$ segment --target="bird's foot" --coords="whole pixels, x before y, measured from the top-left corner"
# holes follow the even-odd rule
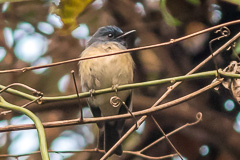
[[[93,89],[89,90],[89,92],[92,99],[94,96],[95,91],[96,90]]]
[[[115,90],[116,96],[117,94],[119,85],[118,84],[114,84],[113,86],[112,84],[112,89]]]

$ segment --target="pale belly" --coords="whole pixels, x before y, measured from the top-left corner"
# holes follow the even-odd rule
[[[107,88],[112,87],[115,85],[119,85],[132,83],[133,79],[133,63],[132,58],[129,53],[117,55],[88,60],[80,62],[80,69],[82,88],[83,91],[86,92],[92,89],[95,90]],[[110,103],[110,99],[112,96],[116,96],[115,92],[112,93],[104,94],[88,98],[88,103],[93,107],[99,107],[103,116],[115,115],[119,113],[119,107],[113,107]],[[131,91],[125,91],[117,92],[117,95],[122,101],[126,101],[127,97],[131,94]],[[111,52],[121,50],[118,48],[112,49]],[[94,55],[98,55],[103,53],[97,53],[95,50]],[[91,54],[87,56],[92,56]]]

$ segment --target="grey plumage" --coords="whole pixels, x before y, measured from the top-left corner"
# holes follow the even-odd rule
[[[106,88],[116,85],[128,84],[133,82],[133,73],[134,63],[130,54],[131,53],[125,53],[123,54],[110,56],[92,59],[88,60],[80,61],[79,66],[79,72],[81,77],[81,81],[82,91],[86,92],[90,90],[94,90]],[[126,49],[127,45],[127,39],[131,32],[123,33],[122,30],[117,27],[113,26],[106,26],[98,29],[98,30],[89,41],[86,49],[82,52],[81,57],[87,57],[91,56],[98,55],[120,51]],[[102,122],[97,124],[99,128],[99,149],[103,149],[107,151],[119,140],[124,124],[124,120],[120,120],[116,121]],[[110,104],[110,98],[116,95],[116,93],[108,93],[88,98],[87,101],[95,117],[116,115],[120,114],[127,113],[127,111],[124,106],[114,107]],[[131,108],[131,100],[132,94],[131,90],[117,92],[117,95]],[[114,152],[115,154],[120,155],[122,154],[122,149],[120,145]]]

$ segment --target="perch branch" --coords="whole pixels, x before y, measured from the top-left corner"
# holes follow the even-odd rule
[[[206,71],[208,72],[204,72],[188,75],[175,77],[157,80],[142,82],[118,86],[118,91],[127,90],[136,88],[153,86],[162,84],[167,83],[174,83],[180,81],[187,80],[191,80],[203,78],[210,78],[218,76],[216,71]],[[73,95],[62,96],[54,97],[42,97],[39,103],[43,103],[56,101],[65,100],[70,100],[75,99],[77,98],[77,94],[73,94]],[[97,95],[111,92],[115,92],[115,90],[111,87],[112,88],[107,88],[99,90],[95,90],[94,93],[89,92],[79,93],[79,98],[81,98],[90,97],[92,93],[94,96]],[[29,100],[33,100],[37,98],[37,97],[31,95],[14,89],[8,88],[10,89],[6,89],[5,92],[24,98]],[[238,74],[227,73],[220,70],[220,75],[224,76],[222,77],[240,78],[240,75]],[[0,85],[0,89],[4,89],[5,87],[6,86]]]
[[[225,49],[236,41],[239,37],[240,36],[240,32],[237,34],[226,43],[223,45],[208,57],[203,61],[186,74],[186,75],[190,75],[198,70],[205,64],[211,60],[212,58],[220,53]],[[159,103],[169,95],[173,89],[174,89],[179,85],[181,84],[181,80],[180,82],[177,82],[173,85],[168,88],[168,89],[158,100],[151,108],[152,108],[156,107]],[[124,135],[112,148],[117,147],[120,143],[117,143],[121,141],[121,144],[122,143],[124,139],[128,137],[135,129],[135,126],[132,126]],[[143,123],[147,117],[148,116],[144,115],[138,121],[138,125],[141,125],[142,121]],[[110,155],[111,151],[110,149],[102,158],[103,159],[105,159]]]
[[[50,64],[37,66],[20,68],[21,69],[16,69],[4,70],[0,71],[0,74],[8,73],[21,72],[25,72],[31,70],[39,69],[42,68],[46,68],[60,65],[74,62],[86,60],[90,59],[103,57],[126,53],[127,52],[131,52],[136,51],[150,49],[154,48],[168,45],[185,40],[189,38],[194,37],[201,34],[214,30],[215,30],[222,27],[231,25],[235,24],[240,23],[240,20],[236,20],[234,21],[228,22],[212,27],[202,30],[186,36],[176,39],[171,39],[170,41],[162,43],[151,45],[140,47],[129,49],[122,51],[110,53],[100,55],[96,56],[92,56],[80,58],[70,59],[71,60],[62,61]],[[133,52],[135,53],[137,52]]]
[[[187,95],[174,100],[163,104],[140,111],[133,112],[131,113],[135,116],[141,116],[151,114],[158,111],[169,108],[178,104],[182,103],[195,97],[206,91],[207,91],[221,84],[222,80],[218,80],[213,83],[202,88],[194,92]],[[111,116],[92,118],[84,118],[83,121],[79,122],[79,118],[75,119],[59,121],[52,122],[48,122],[42,123],[45,128],[49,128],[66,126],[73,125],[83,124],[100,122],[101,121],[116,120],[122,118],[126,119],[127,118],[131,118],[133,117],[129,114],[120,114],[122,115]],[[5,132],[21,130],[34,129],[35,127],[34,125],[30,124],[26,124],[24,125],[11,125],[4,127],[0,127],[0,132]],[[138,123],[139,126],[141,124],[139,120]],[[134,128],[135,130],[136,126],[134,123]]]

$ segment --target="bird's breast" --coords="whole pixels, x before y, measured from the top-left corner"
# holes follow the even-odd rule
[[[128,84],[133,82],[133,68],[134,64],[131,56],[128,52],[123,54],[115,55],[104,57],[91,59],[80,62],[80,72],[82,88],[83,91],[86,92],[92,89],[96,90],[101,89],[112,87],[113,85],[117,85]],[[109,115],[114,115],[119,113],[119,107],[117,108],[112,107],[110,103],[110,98],[116,95],[116,93],[109,93],[105,94],[92,97],[94,98],[89,98],[88,102],[89,102],[91,106],[95,106],[100,107],[102,114],[106,116]],[[95,56],[119,51],[126,49],[125,47],[119,44],[115,43],[105,43],[103,44],[94,44],[90,46],[82,53],[81,57]],[[129,91],[124,91],[118,92],[118,95],[124,102],[131,93],[131,91],[127,90]]]
[[[134,64],[131,56],[128,52],[123,54],[109,56],[92,59],[80,62],[80,68],[81,80],[86,83],[87,83],[88,89],[101,89],[109,87],[118,84],[118,85],[132,83],[133,79],[133,66]],[[114,52],[121,51],[126,48],[118,44],[112,43],[108,43],[94,46],[90,46],[83,52],[82,57],[93,56],[95,56]]]

